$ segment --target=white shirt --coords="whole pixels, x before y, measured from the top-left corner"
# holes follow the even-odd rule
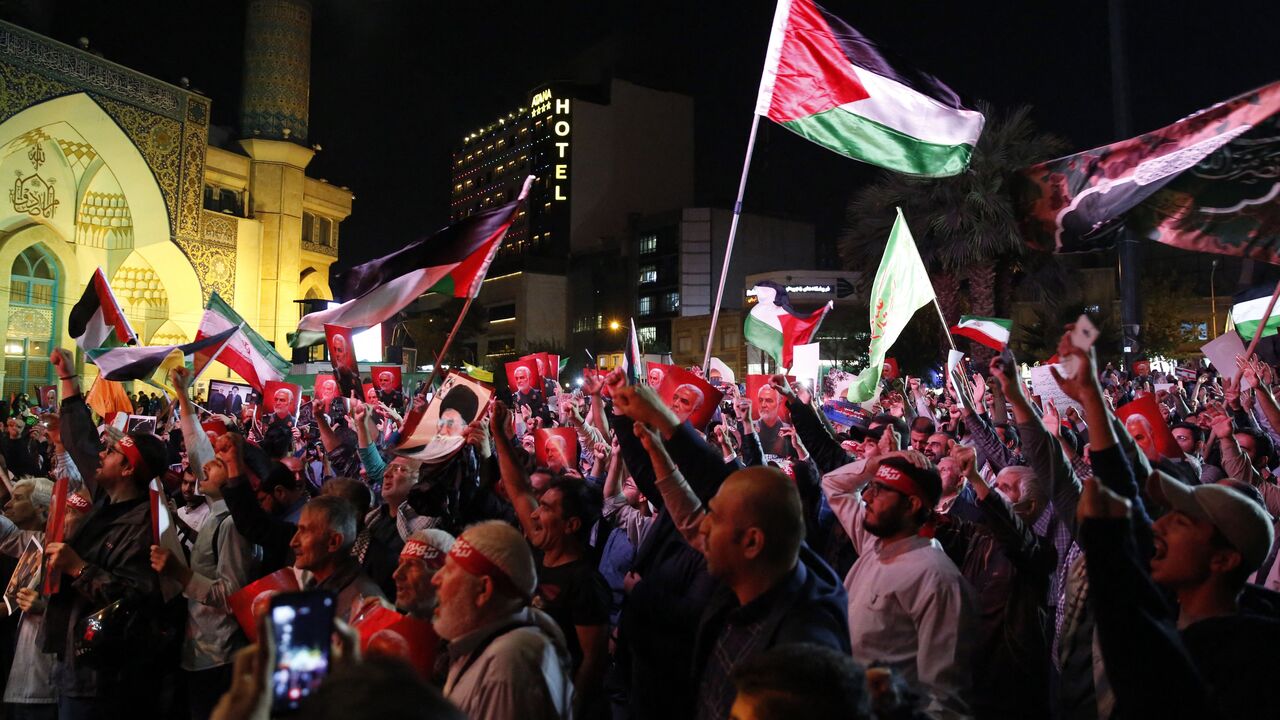
[[[199,504],[194,507],[183,505],[177,509],[177,516],[188,526],[198,532],[210,511],[210,503],[207,498],[206,501]],[[193,542],[187,542],[184,537],[183,541],[189,550],[193,546]]]
[[[933,718],[968,718],[969,710],[963,697],[971,685],[971,659],[976,637],[976,611],[971,587],[934,538],[912,537],[886,544],[864,528],[865,506],[859,492],[869,478],[847,465],[823,477],[823,488],[829,503],[860,555],[844,581],[849,600],[848,615],[853,658],[864,665],[880,661],[918,687],[929,699],[924,711]]]

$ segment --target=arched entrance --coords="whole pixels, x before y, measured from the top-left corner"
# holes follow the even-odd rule
[[[11,265],[8,288],[9,318],[4,344],[5,366],[3,393],[6,399],[18,392],[34,393],[33,386],[49,384],[54,381],[49,355],[59,336],[59,324],[62,319],[59,304],[61,278],[54,258],[42,244],[34,244],[21,252]]]

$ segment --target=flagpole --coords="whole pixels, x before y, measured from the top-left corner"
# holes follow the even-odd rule
[[[424,392],[430,392],[435,380],[440,376],[442,367],[442,362],[464,319],[474,299],[475,295],[468,295],[467,299],[464,304],[454,325],[438,353],[434,363],[432,373],[424,387]]]
[[[1260,322],[1248,347],[1244,355],[1246,360],[1253,355],[1266,327],[1268,321],[1280,295],[1280,282],[1278,282]]]
[[[941,322],[947,339],[952,350],[956,350],[957,349],[944,315],[939,304],[935,293],[933,300],[933,303],[937,311],[938,316]]]
[[[760,114],[753,114],[753,121],[750,133],[737,195],[734,207],[716,299],[707,337],[706,346],[702,367],[704,375],[708,372],[716,330],[737,230],[740,218],[746,186],[760,120]]]

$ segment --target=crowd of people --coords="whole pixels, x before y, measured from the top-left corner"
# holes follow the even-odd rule
[[[297,407],[288,389],[269,399],[261,419],[213,414],[192,396],[190,372],[177,368],[154,427],[124,432],[91,413],[69,354],[54,352],[60,403],[7,408],[0,548],[7,560],[5,713],[8,718],[267,718],[279,664],[269,614],[244,623],[232,607],[238,591],[289,567],[302,589],[329,590],[336,605],[332,669],[300,707],[303,717],[432,718],[993,718],[1280,717],[1280,596],[1277,373],[1257,358],[1240,358],[1238,368],[1201,369],[1194,381],[1117,371],[1074,345],[1066,334],[1053,370],[1058,402],[1034,395],[1007,352],[982,367],[964,365],[938,389],[912,378],[884,387],[879,400],[842,423],[824,410],[834,392],[773,377],[753,392],[715,377],[726,397],[705,428],[687,419],[705,397],[697,387],[664,403],[646,382],[628,383],[624,372],[586,373],[579,393],[525,383],[463,426],[465,445],[440,462],[393,450],[429,407],[426,389],[408,396],[380,380],[362,400],[328,397]],[[361,641],[359,623],[378,607],[430,624],[427,665],[407,663],[400,648]],[[179,544],[157,543],[149,490],[155,480],[166,496]],[[1118,417],[1116,410],[1151,395],[1160,416]],[[556,427],[572,429],[578,449],[558,435],[537,453],[535,434]],[[54,507],[66,507],[66,534],[44,538]],[[1172,432],[1176,450],[1156,441],[1161,420]]]

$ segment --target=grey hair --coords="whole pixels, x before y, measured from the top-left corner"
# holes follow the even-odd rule
[[[23,487],[29,488],[30,492],[29,499],[32,504],[39,509],[47,511],[51,505],[53,488],[53,482],[47,478],[39,477],[24,477],[17,481],[14,486],[15,491]]]
[[[349,551],[355,542],[357,533],[357,524],[356,511],[351,502],[342,497],[334,495],[322,495],[309,500],[303,508],[321,512],[327,517],[327,524],[331,532],[343,535],[342,551]]]

